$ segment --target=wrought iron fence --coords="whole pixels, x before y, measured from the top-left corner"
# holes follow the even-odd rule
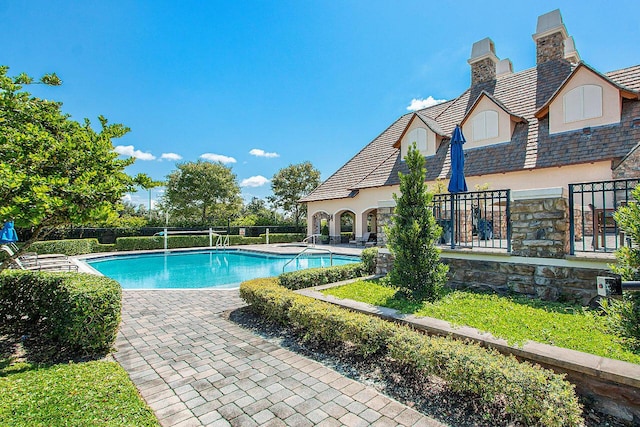
[[[507,190],[493,190],[470,192],[455,194],[436,194],[433,198],[433,212],[436,220],[443,230],[439,241],[439,245],[445,245],[453,248],[472,248],[476,247],[500,249],[511,252],[510,192],[507,188]]]
[[[611,252],[626,244],[630,244],[614,218],[614,214],[617,209],[632,200],[631,191],[640,184],[640,178],[569,184],[570,249],[572,255],[578,252]]]

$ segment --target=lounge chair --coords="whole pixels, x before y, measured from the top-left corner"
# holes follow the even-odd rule
[[[354,240],[350,240],[349,243],[350,245],[353,244],[357,246],[360,245],[364,246],[369,240],[369,238],[371,234],[371,232],[365,232],[361,238],[357,238]]]
[[[1,245],[0,249],[6,252],[11,257],[16,257],[13,260],[13,265],[23,270],[40,271],[78,271],[78,265],[69,260],[69,259],[66,255],[58,254],[51,254],[48,256],[41,256],[34,253],[30,253],[23,255],[15,256],[16,252],[12,248],[7,245]]]

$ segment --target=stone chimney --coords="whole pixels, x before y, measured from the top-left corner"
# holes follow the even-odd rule
[[[471,86],[482,83],[494,80],[496,77],[496,65],[499,60],[495,53],[495,47],[493,41],[488,37],[473,44],[471,56],[468,62],[471,66]]]
[[[538,17],[536,32],[532,37],[536,43],[537,49],[537,65],[541,64],[551,60],[564,59],[571,61],[579,61],[579,56],[577,53],[573,39],[568,36],[567,30],[563,22],[559,8]]]

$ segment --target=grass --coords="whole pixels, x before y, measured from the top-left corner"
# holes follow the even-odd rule
[[[153,413],[144,403],[122,367],[114,362],[102,361],[49,365],[41,365],[22,362],[11,364],[5,359],[0,367],[0,425],[9,426],[159,426]]]
[[[395,296],[395,289],[386,286],[378,280],[366,281],[362,280],[347,285],[323,290],[325,294],[391,308],[407,313],[444,320],[455,326],[470,326],[499,338],[505,339],[512,344],[521,344],[529,340],[557,346],[633,363],[640,363],[640,355],[625,348],[614,335],[606,332],[606,318],[581,307],[558,303],[530,299],[523,296],[502,296],[464,291],[452,291],[447,293],[439,300],[433,303],[413,303]]]

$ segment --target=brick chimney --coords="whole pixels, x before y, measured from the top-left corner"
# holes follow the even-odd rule
[[[568,36],[567,30],[563,22],[559,8],[538,17],[536,32],[532,37],[536,43],[537,51],[537,65],[553,60],[565,59],[571,62],[578,62],[580,59],[575,47],[573,39]]]
[[[496,65],[499,60],[495,53],[495,47],[493,41],[488,37],[473,44],[471,56],[468,61],[471,66],[471,86],[482,83],[494,80],[496,77]]]

